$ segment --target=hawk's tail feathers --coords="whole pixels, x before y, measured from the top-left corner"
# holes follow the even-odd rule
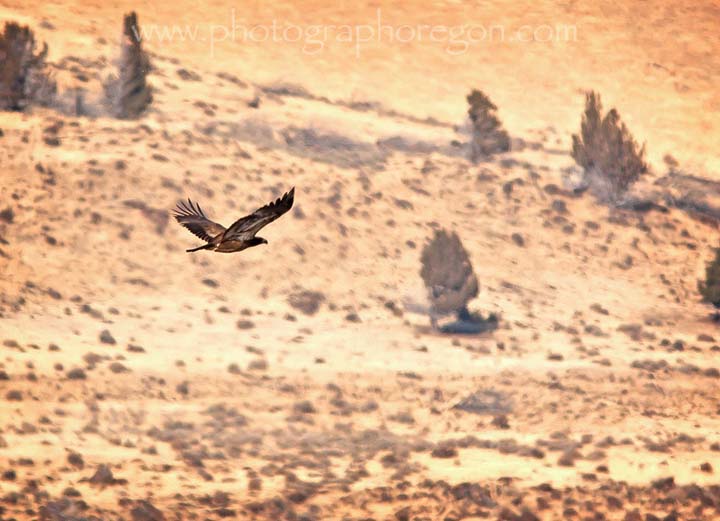
[[[185,250],[189,253],[198,251],[200,250],[211,249],[215,246],[211,243],[210,243],[194,248]]]

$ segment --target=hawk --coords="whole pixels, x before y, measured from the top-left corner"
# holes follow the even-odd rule
[[[186,252],[193,252],[201,250],[209,250],[226,253],[238,252],[251,247],[269,243],[265,238],[255,236],[258,231],[290,210],[293,205],[295,187],[276,200],[237,220],[227,229],[221,225],[208,219],[199,205],[188,199],[187,203],[181,201],[174,210],[174,216],[178,223],[208,244],[186,250]]]

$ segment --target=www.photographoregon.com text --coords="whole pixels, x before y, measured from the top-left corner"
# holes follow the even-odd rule
[[[455,25],[433,24],[390,24],[383,20],[381,9],[377,9],[373,20],[364,24],[301,24],[274,19],[268,23],[258,24],[237,23],[236,10],[232,9],[227,23],[169,24],[140,24],[135,31],[135,36],[139,39],[151,42],[171,43],[175,41],[194,42],[207,45],[210,54],[214,55],[218,45],[229,42],[242,42],[254,44],[288,44],[301,45],[303,53],[310,55],[319,54],[329,46],[336,44],[348,47],[355,56],[359,57],[364,49],[370,45],[424,43],[442,46],[446,53],[459,55],[466,53],[471,47],[486,43],[505,43],[516,44],[577,42],[577,26],[570,24],[551,24],[521,25],[511,28],[501,24],[468,23]]]

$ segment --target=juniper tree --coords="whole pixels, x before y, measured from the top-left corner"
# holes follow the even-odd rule
[[[698,283],[698,288],[703,298],[703,301],[711,304],[715,307],[716,311],[714,318],[716,321],[720,321],[720,247],[715,250],[715,259],[706,265],[705,280]]]
[[[510,139],[508,133],[504,130],[500,121],[496,114],[497,108],[485,93],[474,89],[466,98],[469,104],[468,113],[472,126],[471,161],[476,162],[493,154],[510,150]]]
[[[119,76],[110,80],[106,85],[106,92],[115,116],[124,119],[131,119],[140,116],[152,101],[151,89],[146,80],[150,67],[149,58],[143,48],[136,13],[132,12],[124,16],[122,46],[119,67]]]
[[[580,134],[572,135],[572,156],[578,165],[584,169],[587,182],[597,188],[605,186],[607,190],[606,196],[613,199],[621,195],[649,169],[645,161],[645,146],[640,147],[622,121],[616,109],[612,109],[603,117],[601,98],[598,93],[590,91],[586,95],[586,103],[584,113],[582,117]]]
[[[444,230],[437,230],[432,240],[424,247],[421,257],[421,276],[428,291],[431,306],[430,315],[433,327],[437,327],[437,317],[455,313],[461,321],[471,316],[467,307],[468,302],[478,295],[479,284],[472,267],[469,256],[456,232],[449,233]]]
[[[23,110],[34,101],[46,101],[56,90],[55,84],[45,70],[45,61],[48,51],[48,44],[43,44],[42,49],[36,53],[37,45],[33,31],[27,26],[21,26],[15,22],[6,22],[3,31],[0,35],[0,110],[11,110],[16,111]]]

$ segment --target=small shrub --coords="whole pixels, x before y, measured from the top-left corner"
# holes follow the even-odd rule
[[[596,194],[613,200],[621,195],[649,169],[645,161],[645,146],[640,147],[622,121],[617,111],[613,108],[603,117],[600,95],[591,91],[586,94],[586,106],[582,118],[580,135],[574,134],[571,154],[576,163],[584,169],[586,183],[595,189]]]
[[[421,259],[421,276],[428,291],[431,307],[431,320],[433,327],[437,327],[436,317],[455,313],[460,318],[470,316],[467,306],[468,302],[477,296],[479,289],[479,284],[474,272],[468,255],[456,233],[449,233],[444,230],[438,230],[431,241],[423,249]]]
[[[0,110],[21,111],[32,103],[49,104],[50,100],[56,91],[56,84],[46,71],[45,60],[48,50],[47,44],[43,44],[42,50],[36,53],[36,43],[34,33],[26,26],[21,26],[14,22],[6,22],[3,31],[0,35]]]
[[[318,312],[322,304],[326,299],[325,295],[321,292],[309,290],[300,290],[289,295],[287,301],[291,307],[309,316],[313,315]]]
[[[500,121],[496,114],[497,107],[492,102],[487,95],[478,90],[473,90],[466,98],[469,104],[468,114],[472,124],[471,159],[474,163],[497,153],[510,151],[510,139],[508,133],[504,130]]]
[[[707,264],[706,269],[705,281],[700,281],[698,284],[699,291],[703,298],[703,301],[711,304],[716,308],[715,320],[720,322],[720,248],[715,249],[715,256],[714,260]]]

